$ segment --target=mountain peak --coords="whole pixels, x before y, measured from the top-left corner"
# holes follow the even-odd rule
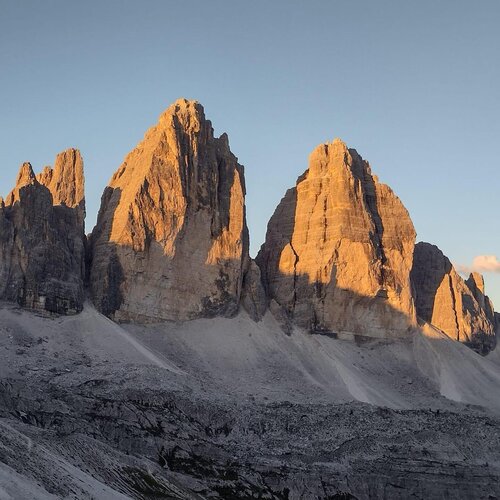
[[[485,290],[484,279],[483,275],[477,272],[471,272],[466,282],[472,290],[474,287],[484,295]]]
[[[472,273],[466,281],[458,274],[450,261],[437,246],[420,241],[415,247],[413,266],[411,273],[411,278],[414,289],[417,315],[422,319],[432,324],[453,339],[468,343],[479,352],[485,354],[495,346],[495,318],[491,301],[484,294],[484,279],[479,273]]]
[[[362,334],[369,336],[404,336],[415,323],[415,317],[409,276],[412,260],[415,231],[408,213],[400,201],[388,187],[379,183],[371,174],[368,164],[353,150],[348,149],[343,141],[337,139],[329,143],[321,144],[311,153],[309,167],[298,180],[296,186],[288,191],[269,222],[265,241],[257,258],[270,298],[283,308],[286,317],[315,332]]]
[[[199,121],[205,121],[205,115],[203,106],[197,100],[190,100],[183,98],[179,98],[173,103],[160,115],[159,124],[164,124],[166,123],[170,125],[172,117],[177,117],[183,123],[186,121],[194,118]]]
[[[203,106],[199,103],[199,101],[192,99],[187,99],[183,97],[179,98],[166,109],[172,108],[181,109],[189,109],[202,108],[203,110]]]
[[[337,156],[341,154],[348,153],[348,148],[345,142],[338,138],[334,138],[332,141],[323,143],[318,145],[312,152],[310,156],[313,158],[318,157],[328,158]]]
[[[57,156],[55,170],[47,167],[36,177],[30,163],[24,163],[19,172],[15,187],[8,196],[5,206],[0,201],[0,274],[3,278],[0,288],[0,300],[15,301],[23,307],[42,311],[67,314],[82,311],[84,297],[85,253],[84,214],[80,205],[71,203],[72,196],[80,187],[83,197],[83,166],[77,150],[69,150]]]
[[[74,148],[70,148],[57,155],[50,177],[50,182],[45,186],[51,191],[55,205],[65,205],[72,208],[81,207],[84,202],[85,197],[84,190],[84,181],[83,160],[79,150]]]
[[[367,173],[371,175],[371,170],[369,164],[359,155],[355,149],[349,148],[345,142],[341,138],[336,138],[329,142],[323,143],[317,146],[311,153],[309,157],[309,172],[313,175],[319,176],[330,175],[335,171],[344,172],[342,175],[354,176],[361,179]]]
[[[21,166],[16,179],[16,188],[20,188],[33,183],[36,182],[36,177],[31,164],[28,162],[24,162]]]
[[[20,168],[16,179],[16,183],[14,188],[7,196],[5,203],[8,206],[12,205],[20,200],[20,190],[26,186],[38,184],[36,177],[31,164],[28,162],[24,162]]]
[[[245,188],[242,167],[229,149],[227,136],[215,139],[210,121],[206,120],[203,107],[195,100],[179,99],[160,115],[159,122],[148,130],[143,139],[129,154],[114,175],[104,195],[98,222],[93,234],[93,262],[91,274],[92,295],[98,308],[113,319],[143,321],[188,319],[202,316],[225,315],[231,316],[238,308],[242,284],[242,269],[248,261],[248,241],[244,205]]]

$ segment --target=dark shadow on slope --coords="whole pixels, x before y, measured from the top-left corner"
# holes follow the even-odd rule
[[[0,299],[16,302],[22,307],[57,314],[73,314],[82,311],[84,299],[85,239],[82,215],[80,205],[74,208],[63,205],[54,205],[52,196],[48,188],[38,183],[19,188],[19,200],[0,209],[0,250],[1,274]]]
[[[334,338],[351,338],[361,343],[363,338],[407,338],[411,335],[413,319],[409,316],[393,307],[384,296],[378,293],[371,295],[362,295],[354,291],[340,287],[335,284],[335,265],[332,273],[333,277],[331,283],[324,283],[316,281],[311,282],[309,276],[305,274],[299,274],[291,275],[283,273],[275,273],[275,280],[287,282],[293,280],[298,289],[296,300],[292,308],[289,303],[280,303],[278,299],[272,297],[282,309],[289,323],[285,331],[290,331],[290,325],[296,324],[313,334],[325,335]],[[284,318],[278,318],[282,323]]]
[[[281,307],[286,313],[290,323],[295,323],[314,334],[326,335],[334,338],[351,337],[358,343],[362,343],[364,338],[410,338],[413,330],[413,319],[408,315],[392,306],[384,296],[378,293],[371,295],[361,295],[353,291],[335,285],[335,278],[336,266],[332,271],[332,278],[331,283],[311,282],[308,275],[301,274],[292,276],[294,281],[300,291],[300,296],[292,310],[286,303]],[[486,355],[496,347],[497,337],[483,332],[475,332],[470,341],[462,341],[453,338],[444,331],[434,326],[451,340],[460,342],[482,356]],[[291,276],[280,272],[275,279],[289,280]],[[431,322],[419,317],[419,325]]]
[[[290,245],[291,250],[295,258],[295,268],[298,262],[298,256],[295,252],[291,243],[294,230],[294,223],[296,211],[297,199],[297,195],[296,188],[289,188],[271,218],[268,224],[266,237],[266,241],[273,241],[273,246],[263,244],[255,260],[261,271],[262,279],[262,283],[269,298],[273,298],[276,295],[274,291],[277,287],[281,287],[280,281],[277,275],[276,267],[271,264],[277,261],[286,245]],[[293,306],[289,312],[292,313],[296,301],[294,284],[296,277],[294,273],[294,280],[287,286],[286,291],[288,295],[292,297],[292,302]],[[288,224],[281,224],[278,226],[274,221],[284,221],[292,221]]]
[[[432,320],[434,305],[434,301],[438,289],[446,276],[449,275],[452,269],[452,264],[436,246],[423,242],[419,242],[415,246],[413,266],[411,272],[410,277],[414,287],[415,303],[418,316],[428,322]],[[451,282],[450,289],[452,289]]]
[[[121,190],[106,187],[101,199],[101,206],[99,211],[97,224],[89,238],[87,261],[88,272],[87,279],[87,284],[91,298],[97,309],[105,315],[111,317],[120,307],[123,301],[121,286],[124,280],[124,274],[118,256],[116,246],[111,244],[104,246],[100,243],[101,239],[109,241],[112,229],[112,220],[106,220],[107,212],[110,211],[113,217],[121,198]],[[97,254],[104,265],[97,267],[98,263],[94,261]],[[95,248],[99,244],[101,248]]]

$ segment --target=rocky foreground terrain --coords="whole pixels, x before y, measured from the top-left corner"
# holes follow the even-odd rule
[[[273,499],[326,498],[497,498],[500,494],[500,360],[492,354],[485,358],[444,336],[433,337],[418,333],[410,341],[386,342],[375,339],[360,339],[359,343],[310,334],[298,328],[288,337],[269,313],[258,326],[244,312],[236,318],[199,320],[181,325],[170,323],[147,326],[117,326],[87,305],[83,313],[73,318],[46,319],[6,305],[1,311],[0,370],[0,492],[4,498],[268,498]]]
[[[410,215],[392,189],[378,181],[367,161],[338,139],[318,146],[310,156],[309,167],[285,195],[270,220],[265,241],[256,259],[250,259],[246,216],[244,170],[230,149],[227,134],[216,137],[200,103],[181,99],[169,107],[120,166],[105,189],[97,224],[88,238],[84,233],[85,207],[83,159],[77,149],[67,149],[37,176],[29,163],[22,164],[15,187],[0,204],[0,499],[203,499],[342,499],[401,498],[492,499],[500,497],[500,349],[496,346],[500,319],[486,293],[483,276],[474,273],[464,280],[437,246],[417,241]]]

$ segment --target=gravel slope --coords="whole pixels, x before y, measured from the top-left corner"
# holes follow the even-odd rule
[[[87,305],[81,316],[46,319],[5,304],[0,308],[0,499],[37,498],[409,498],[484,498],[500,496],[500,364],[497,351],[484,358],[427,326],[406,341],[394,342],[360,338],[350,342],[296,330],[289,336],[284,334],[270,315],[257,324],[244,314],[232,319],[217,319],[143,326],[114,324]]]

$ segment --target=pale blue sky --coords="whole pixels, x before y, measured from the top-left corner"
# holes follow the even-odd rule
[[[500,255],[499,201],[500,179],[500,1],[408,1],[228,0],[195,1],[65,0],[0,0],[0,193],[5,195],[12,187],[20,162],[31,161],[37,171],[54,160],[56,153],[68,147],[79,147],[84,157],[87,177],[88,231],[93,226],[103,188],[128,151],[133,148],[164,108],[181,96],[201,101],[218,134],[227,131],[232,149],[246,169],[248,218],[254,255],[263,240],[267,222],[284,192],[307,167],[307,156],[316,145],[339,136],[370,162],[375,173],[395,190],[410,211],[420,239],[437,244],[455,262],[468,265],[476,255]],[[486,274],[487,289],[500,310],[500,274]]]

